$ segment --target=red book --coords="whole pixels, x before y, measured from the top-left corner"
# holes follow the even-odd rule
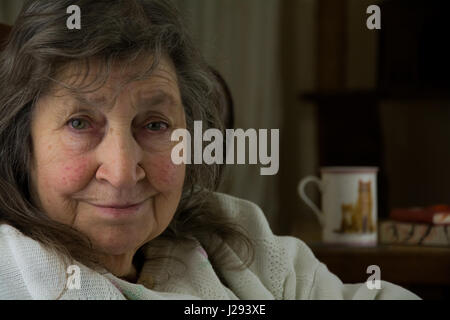
[[[436,205],[434,206],[427,207],[403,208],[399,208],[391,210],[389,218],[396,221],[411,222],[423,223],[434,224],[450,224],[450,206],[444,205]]]

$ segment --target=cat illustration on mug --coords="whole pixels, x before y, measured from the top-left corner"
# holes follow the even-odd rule
[[[371,182],[363,182],[359,179],[358,198],[355,204],[342,204],[341,207],[342,215],[341,222],[341,226],[339,230],[334,231],[338,233],[370,233],[375,232],[376,228],[373,222],[372,211],[373,203],[371,186]]]

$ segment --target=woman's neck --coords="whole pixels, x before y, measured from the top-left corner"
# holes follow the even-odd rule
[[[113,274],[117,277],[122,279],[133,283],[137,282],[138,274],[137,269],[133,263],[133,255],[121,255],[119,256],[108,256],[103,258],[103,264],[107,270]]]
[[[132,283],[136,283],[138,279],[138,274],[136,269],[134,265],[132,265],[130,270],[129,273],[123,276],[119,276],[120,278],[124,280]]]

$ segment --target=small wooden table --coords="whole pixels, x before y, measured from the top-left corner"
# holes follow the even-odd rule
[[[430,247],[381,245],[371,248],[365,248],[334,246],[330,246],[318,243],[308,244],[318,259],[326,265],[330,271],[336,275],[345,283],[357,283],[366,282],[371,273],[367,273],[367,267],[371,265],[379,265],[381,272],[381,279],[405,287],[425,299],[450,299],[450,248]]]

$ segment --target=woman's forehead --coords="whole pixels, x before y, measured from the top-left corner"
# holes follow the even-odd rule
[[[108,70],[103,70],[100,62],[95,60],[88,66],[80,62],[76,63],[71,63],[64,67],[54,79],[54,84],[50,89],[50,93],[55,96],[72,96],[78,100],[85,102],[92,102],[96,104],[104,104],[121,93],[123,90],[135,92],[134,96],[145,97],[156,95],[161,98],[174,100],[175,103],[181,100],[175,68],[170,59],[164,57],[155,65],[154,69],[150,69],[152,65],[147,63],[141,59],[134,65],[116,63]]]

